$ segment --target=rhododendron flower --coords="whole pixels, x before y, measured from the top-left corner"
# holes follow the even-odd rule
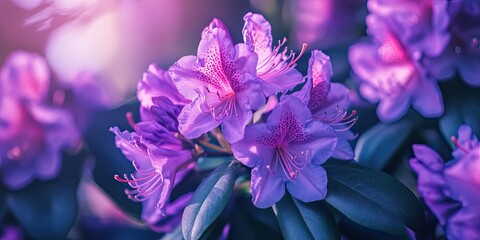
[[[351,114],[347,114],[347,109],[349,106],[349,91],[342,83],[331,83],[330,79],[332,75],[332,68],[330,58],[319,50],[314,50],[309,61],[309,65],[307,77],[307,81],[301,90],[292,94],[306,103],[312,114],[313,119],[321,121],[331,126],[337,133],[338,138],[336,148],[332,156],[339,159],[353,159],[354,155],[352,148],[348,142],[356,136],[349,130],[357,120],[354,110]]]
[[[480,145],[476,136],[472,134],[471,128],[464,125],[459,128],[458,133],[458,140],[454,137],[451,138],[458,148],[452,153],[454,159],[446,164],[439,154],[425,145],[414,145],[413,149],[416,157],[410,160],[410,164],[412,168],[418,175],[418,188],[421,196],[438,219],[440,223],[444,228],[448,239],[473,239],[480,236],[480,204],[478,200],[480,199],[480,178],[478,173],[480,172]]]
[[[169,70],[170,75],[179,92],[187,99],[193,101],[184,107],[178,117],[179,125],[179,131],[187,138],[195,138],[221,125],[226,139],[230,142],[234,142],[243,138],[244,128],[252,120],[252,109],[257,109],[265,103],[265,98],[261,90],[260,82],[256,75],[257,55],[250,50],[246,44],[238,44],[234,46],[226,31],[219,27],[209,28],[204,32],[197,51],[197,56],[186,56],[177,61]]]
[[[290,96],[285,96],[272,112],[265,123],[259,123],[248,126],[245,131],[245,137],[232,145],[234,156],[245,165],[253,168],[251,175],[251,192],[254,205],[260,208],[266,208],[271,206],[281,199],[285,193],[285,186],[293,197],[305,202],[311,202],[325,198],[327,190],[327,178],[325,170],[321,166],[332,154],[335,148],[337,140],[335,131],[328,125],[312,119],[312,115],[306,105],[296,97]]]
[[[147,120],[153,118],[147,115],[150,109],[154,105],[153,100],[157,97],[167,98],[165,100],[159,100],[163,102],[168,101],[172,104],[165,105],[161,104],[162,106],[169,107],[168,105],[182,107],[190,102],[182,96],[177,90],[170,77],[168,74],[168,72],[160,68],[154,64],[151,64],[148,68],[147,72],[145,72],[142,79],[138,82],[137,89],[137,97],[141,104],[140,112],[142,119]]]
[[[45,105],[43,101],[46,97],[50,83],[49,77],[50,73],[44,60],[39,55],[18,51],[10,54],[0,72],[0,129],[2,133],[0,137],[0,171],[4,184],[11,189],[21,189],[35,179],[48,180],[57,176],[61,168],[63,150],[75,148],[79,143],[79,135],[70,114],[59,108]]]
[[[427,64],[434,75],[439,78],[447,78],[453,76],[457,69],[465,82],[474,86],[480,86],[480,26],[478,23],[480,20],[480,3],[477,1],[471,1],[465,0],[463,1],[452,1],[448,3],[448,8],[451,20],[451,24],[449,30],[451,37],[451,42],[440,57],[428,60]]]
[[[34,101],[39,102],[45,99],[48,93],[50,84],[50,71],[46,61],[43,57],[37,54],[28,52],[21,50],[17,50],[8,55],[0,71],[0,81],[2,94],[6,94],[27,101]]]
[[[395,25],[392,19],[372,14],[367,17],[368,34],[374,39],[357,43],[350,48],[349,55],[349,60],[354,73],[360,78],[360,92],[363,97],[374,103],[379,102],[377,110],[377,114],[381,121],[395,121],[404,115],[409,108],[410,103],[419,113],[426,117],[437,117],[441,115],[444,109],[442,96],[436,80],[427,72],[420,60],[422,52],[414,52],[410,51],[409,42],[405,42],[402,37],[403,32],[394,27]]]
[[[285,44],[286,39],[279,41],[278,46],[272,48],[272,43],[271,24],[260,14],[247,13],[244,17],[245,24],[243,28],[243,36],[245,44],[251,48],[258,56],[257,68],[257,76],[264,81],[263,88],[266,95],[269,96],[281,91],[287,91],[292,89],[297,85],[301,83],[303,79],[302,75],[295,69],[296,63],[306,49],[306,45],[303,46],[301,52],[297,57],[293,51],[287,54],[287,49],[281,51],[281,47]]]
[[[114,177],[118,181],[127,183],[135,190],[125,190],[129,198],[135,201],[143,202],[142,219],[148,223],[153,230],[160,232],[170,232],[180,223],[183,210],[193,193],[185,194],[175,199],[170,199],[171,192],[192,168],[195,148],[191,143],[186,143],[177,138],[178,124],[177,118],[184,105],[190,102],[177,91],[167,72],[152,64],[139,82],[137,94],[138,99],[141,103],[140,110],[142,122],[134,123],[131,113],[127,114],[127,119],[136,131],[131,133],[127,131],[122,132],[116,127],[110,129],[116,134],[116,145],[132,163],[136,170],[135,174]]]
[[[188,149],[183,149],[181,141],[173,136],[174,135],[155,121],[138,122],[135,127],[137,132],[130,133],[127,131],[122,132],[116,127],[110,129],[116,134],[116,145],[132,163],[136,170],[135,174],[121,176],[115,175],[117,181],[128,183],[135,190],[125,190],[128,197],[134,201],[143,202],[142,217],[153,228],[159,231],[169,231],[176,227],[180,221],[181,210],[178,208],[184,207],[189,199],[180,198],[176,201],[170,201],[170,195],[173,188],[181,181],[191,168],[192,151]]]
[[[450,39],[448,32],[448,28],[450,21],[447,11],[448,1],[428,0],[413,1],[407,0],[368,0],[368,10],[375,15],[388,19],[389,23],[389,28],[394,29],[400,41],[408,45],[408,52],[415,54],[423,54],[429,57],[434,57],[441,54]]]

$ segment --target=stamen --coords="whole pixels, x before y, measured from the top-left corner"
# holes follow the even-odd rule
[[[452,135],[451,140],[455,145],[456,147],[465,153],[468,153],[469,151],[469,150],[459,143],[459,142],[455,136],[453,136]]]
[[[148,175],[146,174],[150,174],[154,172],[155,172],[154,168],[150,168],[146,170],[140,169],[136,162],[137,161],[132,161],[132,165],[134,166],[135,170],[141,174]]]
[[[277,46],[272,49],[272,53],[266,58],[261,61],[257,66],[258,76],[263,79],[270,79],[288,72],[296,67],[296,63],[306,51],[307,45],[306,43],[302,44],[302,47],[300,52],[296,57],[296,53],[294,51],[290,51],[290,53],[288,56],[286,55],[287,47],[285,47],[284,51],[279,54],[280,49],[286,42],[286,38],[284,38],[283,41],[279,41]],[[262,69],[267,67],[267,69]]]
[[[277,147],[275,151],[275,165],[273,170],[270,165],[267,165],[267,168],[272,175],[277,168],[279,163],[285,175],[290,180],[294,180],[298,175],[299,171],[305,168],[310,155],[308,150],[301,152],[300,156],[293,154],[282,147]]]
[[[135,129],[135,125],[136,125],[135,121],[133,120],[133,116],[132,112],[127,112],[126,114],[126,118],[130,126],[134,129]]]
[[[356,110],[352,110],[352,111],[347,117],[347,111],[344,109],[339,110],[337,105],[337,109],[332,113],[333,114],[327,115],[329,113],[325,112],[323,117],[322,115],[318,120],[319,120],[328,124],[334,128],[334,130],[339,131],[346,131],[350,129],[351,129],[358,119],[358,116],[356,116]]]
[[[236,100],[234,92],[229,93],[222,96],[219,92],[213,94],[215,94],[218,99],[218,103],[212,104],[208,103],[207,96],[202,96],[202,104],[201,104],[204,108],[200,107],[200,111],[204,113],[210,112],[214,118],[215,121],[221,121],[226,118],[234,114],[234,116],[239,116],[236,104]],[[207,92],[212,95],[212,93],[207,88]]]

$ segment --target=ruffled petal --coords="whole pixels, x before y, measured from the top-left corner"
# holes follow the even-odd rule
[[[272,45],[271,25],[262,15],[249,12],[243,18],[245,22],[244,26],[242,31],[245,44],[247,44],[251,49],[257,53],[259,57],[259,61],[263,61],[270,56]]]
[[[193,100],[199,97],[200,93],[204,92],[204,83],[198,79],[193,69],[197,68],[197,58],[194,56],[185,56],[180,59],[171,66],[168,72],[179,93],[183,95],[186,99]]]
[[[191,103],[187,104],[182,110],[178,117],[179,125],[179,130],[181,134],[190,139],[197,138],[202,134],[207,132],[215,128],[221,124],[221,121],[216,121],[213,117],[211,112],[204,112],[199,108],[200,104],[202,104],[200,99],[197,99]]]

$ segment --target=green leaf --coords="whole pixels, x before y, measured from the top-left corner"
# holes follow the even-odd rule
[[[377,169],[381,169],[387,165],[392,157],[402,145],[409,136],[410,136],[418,121],[416,115],[411,114],[394,123],[379,123],[366,131],[359,138],[355,150],[356,159],[360,164]]]
[[[459,99],[453,99],[446,103],[446,108],[444,116],[439,120],[439,127],[441,132],[445,139],[450,145],[453,149],[453,144],[450,140],[451,136],[458,136],[458,128],[462,125],[466,124],[472,127],[473,132],[480,135],[480,119],[477,117],[480,116],[480,106],[478,103],[478,98],[466,94],[463,98]]]
[[[273,206],[273,209],[278,221],[282,234],[285,239],[340,239],[340,235],[335,220],[325,204],[323,202],[315,203],[305,203],[293,198],[287,193],[283,198]]]
[[[182,218],[182,231],[184,238],[188,240],[193,239],[199,239],[205,231],[220,214],[226,205],[232,193],[237,175],[237,169],[239,165],[238,161],[231,161],[223,164],[218,167],[205,179],[201,183],[193,195],[190,201],[184,211]]]
[[[363,226],[377,230],[395,234],[402,234],[405,230],[403,224],[416,232],[422,231],[424,220],[423,210],[418,200],[413,193],[396,179],[382,172],[365,167],[351,162],[330,160],[323,165],[327,172],[328,180],[328,192],[326,201],[353,221]]]
[[[232,160],[234,158],[230,156],[225,156],[227,157],[202,157],[197,160],[196,165],[200,170],[211,170],[226,162],[228,162]]]

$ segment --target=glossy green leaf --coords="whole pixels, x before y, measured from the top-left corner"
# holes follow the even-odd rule
[[[226,157],[205,157],[199,158],[197,162],[196,161],[196,166],[201,170],[212,170],[217,167],[226,162],[233,160],[233,157],[229,156],[224,156]]]
[[[273,206],[273,209],[278,221],[282,234],[285,239],[340,239],[339,231],[337,226],[335,220],[325,204],[323,202],[315,203],[305,203],[293,198],[287,193],[282,199]]]
[[[199,239],[205,231],[214,221],[220,214],[226,205],[232,193],[237,175],[237,169],[240,164],[236,161],[224,163],[217,168],[205,179],[201,183],[193,195],[190,201],[184,211],[182,218],[182,231],[184,238],[188,240],[193,239]]]
[[[377,169],[381,169],[387,165],[392,157],[410,135],[415,127],[417,122],[417,116],[412,114],[403,118],[397,122],[391,123],[379,123],[366,131],[359,138],[355,150],[356,159],[360,164]]]
[[[382,172],[351,162],[330,160],[322,166],[327,170],[328,182],[328,192],[326,201],[341,212],[347,217],[353,221],[366,227],[381,231],[397,234],[402,234],[405,230],[403,226],[404,225],[417,232],[422,230],[424,222],[423,210],[418,200],[413,193],[396,179]]]

